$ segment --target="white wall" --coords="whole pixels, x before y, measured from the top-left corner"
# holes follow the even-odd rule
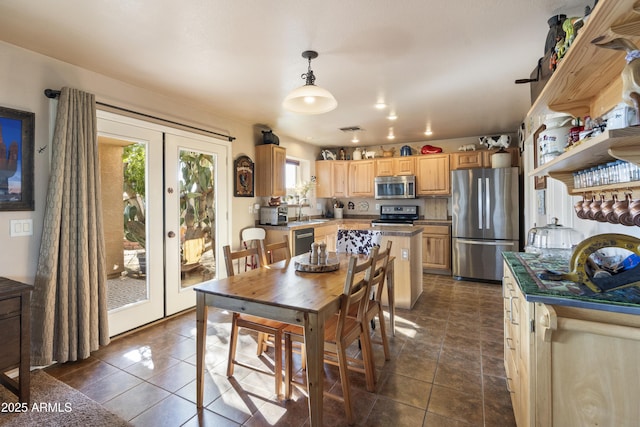
[[[193,104],[183,99],[169,98],[39,54],[6,43],[0,42],[0,105],[6,107],[35,113],[35,153],[34,169],[35,211],[0,212],[0,276],[7,277],[27,283],[33,283],[37,265],[49,172],[49,148],[38,154],[38,149],[49,145],[51,137],[50,120],[50,100],[43,95],[44,90],[49,88],[58,90],[65,85],[96,94],[97,101],[234,136],[236,140],[232,142],[232,158],[229,162],[231,168],[236,157],[245,154],[255,160],[254,146],[256,142],[253,125],[226,118],[200,105]],[[231,233],[232,245],[239,246],[240,230],[254,223],[256,217],[249,213],[249,208],[257,201],[253,198],[232,198]],[[10,219],[33,219],[33,236],[10,238]],[[317,152],[313,146],[293,141],[283,141],[280,143],[295,152],[297,156],[315,160]]]

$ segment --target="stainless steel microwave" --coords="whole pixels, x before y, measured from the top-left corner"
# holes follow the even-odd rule
[[[411,199],[416,198],[416,177],[412,175],[407,176],[383,176],[374,178],[375,199]]]

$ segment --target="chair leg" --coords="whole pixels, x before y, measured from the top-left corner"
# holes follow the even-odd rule
[[[285,383],[285,399],[290,401],[292,393],[292,376],[293,372],[292,361],[292,340],[289,334],[285,333],[284,341],[285,343],[285,373],[284,377]]]
[[[350,425],[354,425],[354,419],[351,400],[349,379],[348,378],[348,362],[345,348],[339,343],[337,343],[337,355],[339,363],[339,370],[343,394],[344,405],[348,423]]]
[[[388,340],[386,333],[386,329],[385,325],[384,314],[381,306],[378,304],[378,315],[380,326],[380,332],[385,356],[385,360],[390,360],[390,352]],[[375,321],[375,317],[372,321],[373,322]]]
[[[274,334],[274,342],[275,352],[274,357],[275,385],[275,389],[276,395],[278,399],[282,397],[283,366],[282,353],[282,338],[283,338],[281,330],[277,330]]]
[[[260,356],[265,350],[266,352],[266,346],[267,334],[260,332],[258,333],[257,348],[257,356]]]
[[[303,342],[301,346],[301,366],[303,370],[306,370],[307,366],[306,349],[306,348]]]
[[[375,368],[373,356],[371,349],[370,332],[366,326],[366,322],[362,322],[361,333],[360,337],[362,344],[362,356],[364,364],[366,384],[367,391],[371,392],[375,392],[375,384],[376,380],[375,375]]]
[[[232,316],[232,321],[230,338],[229,349],[228,363],[227,370],[227,376],[229,377],[233,376],[234,370],[234,366],[235,358],[238,336],[238,332],[237,318],[238,314],[234,313]]]

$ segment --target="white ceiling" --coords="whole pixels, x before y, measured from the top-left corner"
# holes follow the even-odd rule
[[[254,0],[66,0],[44,1],[4,0],[0,3],[0,39],[5,41],[132,84],[210,107],[221,115],[271,127],[276,134],[322,146],[349,146],[352,135],[338,129],[357,125],[365,130],[359,134],[361,146],[434,140],[515,132],[530,106],[530,85],[514,85],[514,79],[527,78],[544,52],[548,18],[560,12],[580,17],[588,0]],[[320,53],[312,63],[317,85],[331,91],[338,101],[338,108],[324,115],[303,116],[285,112],[280,104],[289,91],[305,83],[299,76],[307,70],[307,63],[300,54],[309,48]],[[373,107],[380,97],[399,115],[394,123],[386,118],[390,109],[380,111]],[[395,141],[386,139],[389,127],[394,126]],[[430,138],[423,135],[427,125],[434,131]]]

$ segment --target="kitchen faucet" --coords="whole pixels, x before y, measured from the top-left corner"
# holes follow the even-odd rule
[[[302,216],[303,204],[306,200],[307,203],[309,201],[308,198],[301,198],[298,203],[298,216],[297,220],[300,221],[302,221]]]

